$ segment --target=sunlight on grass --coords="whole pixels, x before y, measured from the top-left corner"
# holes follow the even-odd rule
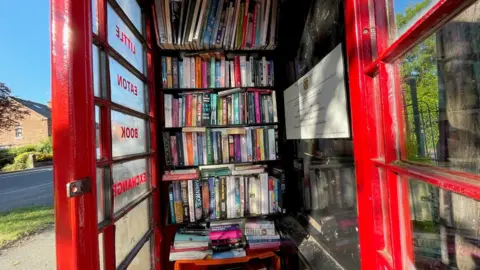
[[[49,224],[53,224],[54,212],[52,207],[34,207],[32,208],[27,208],[19,209],[4,213],[0,213],[0,248],[11,242],[42,229],[46,228]]]

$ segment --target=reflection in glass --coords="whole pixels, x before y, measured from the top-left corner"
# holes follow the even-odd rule
[[[92,67],[93,77],[93,83],[94,95],[97,97],[101,97],[100,76],[100,50],[96,45],[92,45],[92,63],[93,69]]]
[[[112,151],[113,157],[118,157],[122,156],[142,153],[146,153],[146,120],[112,110],[111,112],[112,146]]]
[[[391,27],[390,40],[392,42],[418,21],[428,10],[436,4],[440,0],[387,0],[387,6],[390,6],[389,2],[392,1],[393,7],[393,12],[395,15],[395,22],[391,23],[393,27]]]
[[[144,194],[149,190],[149,177],[147,173],[147,159],[141,159],[120,163],[114,164],[112,168],[113,185],[112,190],[114,198],[114,213],[120,210],[139,197]]]
[[[130,20],[131,20],[134,25],[140,33],[143,33],[142,20],[142,16],[141,9],[137,1],[127,0],[117,0],[117,2],[122,9]]]
[[[411,179],[409,182],[409,195],[411,219],[413,231],[413,241],[415,257],[415,264],[418,269],[458,269],[463,270],[476,269],[480,269],[480,202],[449,191],[443,190],[426,183]]]
[[[98,36],[98,28],[99,30],[98,21],[98,0],[91,0],[92,10],[92,29],[93,33],[97,34]]]
[[[98,223],[100,223],[105,220],[105,205],[104,184],[104,172],[103,168],[97,168],[96,171],[96,178],[97,198],[97,215]]]
[[[150,228],[150,200],[146,199],[139,204],[128,213],[120,219],[115,223],[115,248],[116,266],[118,266],[126,257],[140,240],[148,231]]]
[[[480,108],[480,61],[478,57],[480,50],[478,41],[480,36],[480,2],[478,1],[473,5],[454,18],[420,44],[416,46],[399,61],[399,69],[401,76],[400,85],[402,92],[403,109],[406,126],[406,143],[407,159],[434,165],[438,165],[469,172],[478,173],[480,168],[480,120],[479,116]]]
[[[145,86],[143,82],[130,72],[113,58],[109,57],[110,80],[111,94],[111,100],[116,103],[132,109],[142,113],[146,112],[145,111],[145,99],[144,88]]]
[[[136,270],[151,269],[151,240],[147,241],[139,252],[127,268],[129,270]]]

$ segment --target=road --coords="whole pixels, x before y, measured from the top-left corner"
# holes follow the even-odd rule
[[[51,167],[43,168],[36,170],[30,170],[22,172],[4,174],[0,174],[0,212],[3,212],[22,207],[41,206],[49,206],[53,205],[53,172]]]

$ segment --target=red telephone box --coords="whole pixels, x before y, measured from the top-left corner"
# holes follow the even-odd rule
[[[448,0],[426,1],[410,24],[403,24],[392,10],[397,1],[344,0],[344,6],[350,104],[357,185],[359,236],[361,269],[433,269],[434,264],[465,269],[478,267],[479,253],[480,185],[476,134],[480,132],[476,126],[478,105],[477,84],[480,79],[478,65],[480,50],[475,42],[479,37],[479,15],[475,10],[480,3],[472,0]],[[157,46],[153,19],[154,1],[100,0],[51,0],[53,146],[55,154],[54,173],[57,269],[161,269],[168,266],[162,257],[169,245],[162,241],[166,232],[160,217],[161,200],[159,162],[163,153],[157,144],[157,128],[165,122],[157,110],[158,92],[154,81],[160,69],[153,55],[163,53]],[[431,76],[438,85],[438,107],[432,124],[417,117],[428,106],[421,105],[427,76]],[[434,72],[416,71],[404,72],[409,59],[416,59],[432,40],[436,40]],[[406,83],[406,75],[422,75],[413,79],[414,85]],[[422,243],[428,242],[441,245],[440,250]],[[436,261],[424,254],[434,252]],[[440,210],[431,205],[441,205]]]

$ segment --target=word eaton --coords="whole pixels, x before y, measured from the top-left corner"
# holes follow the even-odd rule
[[[126,79],[122,75],[118,74],[117,75],[117,82],[118,86],[119,86],[130,92],[136,96],[138,96],[138,87]]]

